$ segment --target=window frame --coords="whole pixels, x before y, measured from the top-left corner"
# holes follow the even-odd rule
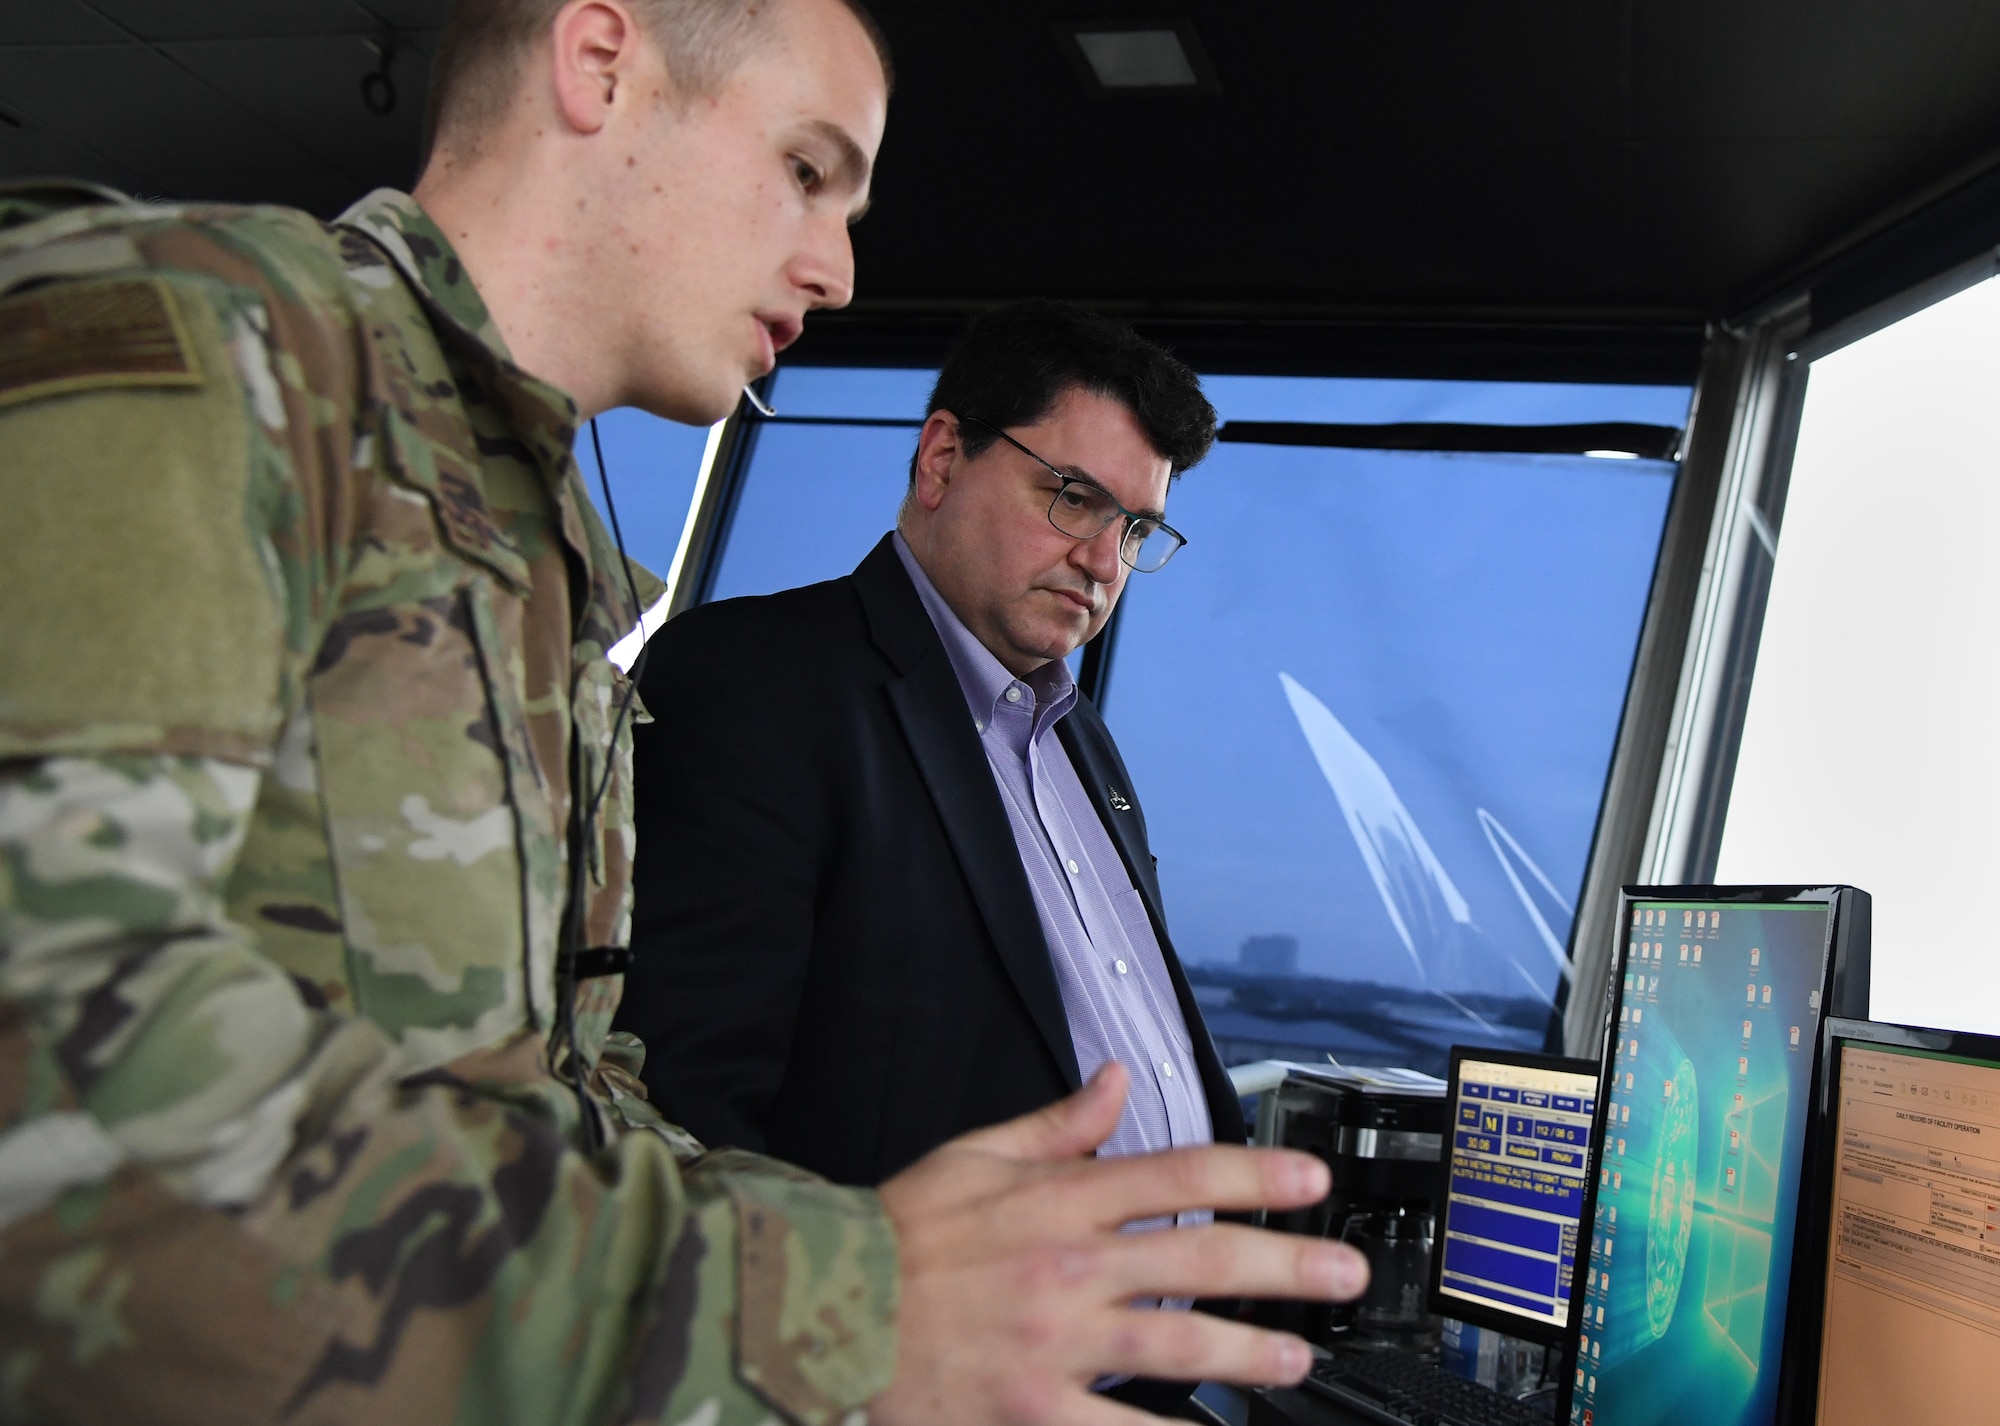
[[[1920,214],[1789,287],[1738,322],[1712,328],[1691,416],[1686,453],[1613,760],[1613,773],[1587,869],[1572,940],[1573,977],[1561,1035],[1565,1053],[1594,1057],[1604,1041],[1618,899],[1623,884],[1703,885],[1715,876],[1755,670],[1812,362],[2000,273],[1993,225],[1969,227],[1947,212]],[[1961,254],[1969,245],[1982,248],[1970,258],[1942,264],[1939,253]]]
[[[1742,413],[1745,383],[1769,367],[1771,344],[1709,334],[1686,427],[1680,434],[1674,480],[1567,946],[1572,975],[1557,986],[1544,1047],[1552,1051],[1588,1041],[1593,1054],[1598,1017],[1577,1012],[1600,1001],[1618,895],[1657,816],[1655,804],[1662,750],[1670,745],[1668,723],[1659,713],[1664,687],[1673,686],[1691,642],[1686,608],[1729,604],[1697,576],[1711,572],[1702,536],[1709,533],[1726,467],[1738,486],[1759,461],[1746,459],[1740,434],[1714,414]],[[922,428],[917,418],[765,415],[745,399],[712,433],[684,530],[666,611],[668,617],[711,598],[763,427],[770,424]],[[1499,427],[1441,426],[1424,434],[1444,440],[1436,449],[1482,450],[1496,435],[1510,449],[1574,454],[1608,438],[1598,426]],[[1283,432],[1266,432],[1267,423],[1245,422],[1243,432],[1221,438],[1256,444],[1305,444],[1361,449],[1411,449],[1412,429],[1398,423],[1355,425],[1288,424]],[[1101,708],[1108,700],[1124,601],[1105,627],[1085,648],[1077,684]],[[1507,379],[1490,367],[1475,375],[1424,373],[1442,381]],[[752,385],[759,400],[769,404],[776,373]],[[1514,379],[1559,379],[1564,373],[1529,370]],[[1316,375],[1409,375],[1409,371],[1363,373],[1350,370]],[[910,366],[915,359],[899,350],[893,366]]]

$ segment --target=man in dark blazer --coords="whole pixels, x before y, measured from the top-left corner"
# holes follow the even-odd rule
[[[1057,303],[1004,308],[974,325],[939,376],[900,520],[850,576],[772,596],[728,601],[684,612],[655,635],[640,692],[654,720],[636,733],[635,952],[619,1022],[659,1048],[643,1075],[661,1109],[707,1142],[770,1152],[841,1182],[875,1185],[955,1135],[1056,1101],[1111,1057],[1127,1063],[1134,1091],[1106,1154],[1243,1138],[1241,1115],[1170,942],[1140,799],[1104,721],[1071,682],[1064,657],[1103,627],[1130,572],[1153,570],[1182,543],[1163,518],[1169,480],[1207,453],[1215,418],[1191,371],[1122,327]]]

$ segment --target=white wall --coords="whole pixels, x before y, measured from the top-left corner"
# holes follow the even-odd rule
[[[1717,876],[1718,882],[1851,882],[1874,896],[1873,1018],[2000,1033],[2000,672],[2000,280],[1988,280],[1814,363]]]

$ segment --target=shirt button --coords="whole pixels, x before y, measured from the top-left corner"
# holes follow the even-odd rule
[[[1167,1062],[1162,1062],[1161,1067],[1164,1077],[1171,1079],[1173,1076],[1173,1070],[1171,1064]]]
[[[1018,703],[1021,697],[1021,693],[1018,686],[1009,686],[1006,690],[1004,695],[1007,701],[1011,703]]]
[[[1079,863],[1074,859],[1069,859],[1066,863],[1067,870],[1073,875],[1079,874],[1080,870]]]
[[[1114,962],[1116,972],[1122,976],[1128,973],[1128,967],[1126,961],[1117,958]]]

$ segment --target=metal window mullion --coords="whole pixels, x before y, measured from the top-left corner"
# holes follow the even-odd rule
[[[1803,321],[1803,307],[1795,305],[1746,330],[1715,329],[1706,350],[1620,724],[1571,935],[1572,974],[1563,1005],[1561,1040],[1567,1053],[1594,1057],[1602,1034],[1601,1005],[1609,978],[1620,889],[1633,881],[1675,880],[1659,874],[1657,851],[1663,826],[1670,826],[1695,751],[1708,746],[1713,700],[1700,694],[1715,682],[1718,632],[1740,622],[1742,539],[1755,528],[1744,501],[1767,462],[1787,343]]]
[[[707,446],[670,578],[669,618],[683,612],[706,599],[722,556],[732,515],[754,451],[756,431],[764,423],[747,402],[740,402],[734,412],[715,429]]]
[[[1718,647],[1718,624],[1734,607],[1742,576],[1743,542],[1750,531],[1742,516],[1745,482],[1758,441],[1758,410],[1767,375],[1767,352],[1754,349],[1738,392],[1723,483],[1718,495],[1694,611],[1638,875],[1643,882],[1668,885],[1677,881],[1686,843],[1679,813],[1689,788],[1690,761],[1705,745],[1714,720],[1716,683],[1712,673],[1724,651]],[[1760,333],[1757,348],[1765,346]]]
[[[1747,353],[1744,336],[1717,328],[1710,332],[1694,394],[1676,478],[1662,529],[1658,553],[1571,932],[1569,983],[1560,989],[1560,1048],[1571,1055],[1596,1056],[1602,1027],[1599,1008],[1607,983],[1620,888],[1636,877],[1653,807],[1670,724],[1666,706],[1680,680],[1705,552],[1711,540],[1717,490],[1726,467]]]
[[[713,424],[710,428],[674,556],[665,578],[667,614],[677,613],[682,606],[680,596],[690,571],[698,561],[707,522],[703,517],[711,502],[710,491],[720,478],[724,451],[730,443],[730,426],[733,416]]]
[[[1718,496],[1675,704],[1638,875],[1644,883],[1673,884],[1709,874],[1713,848],[1714,797],[1728,792],[1714,784],[1719,761],[1733,762],[1748,674],[1775,549],[1770,512],[1759,508],[1780,461],[1789,459],[1790,443],[1779,438],[1801,383],[1790,379],[1791,345],[1805,327],[1806,307],[1803,298],[1766,318],[1755,328],[1735,407],[1723,481]]]

